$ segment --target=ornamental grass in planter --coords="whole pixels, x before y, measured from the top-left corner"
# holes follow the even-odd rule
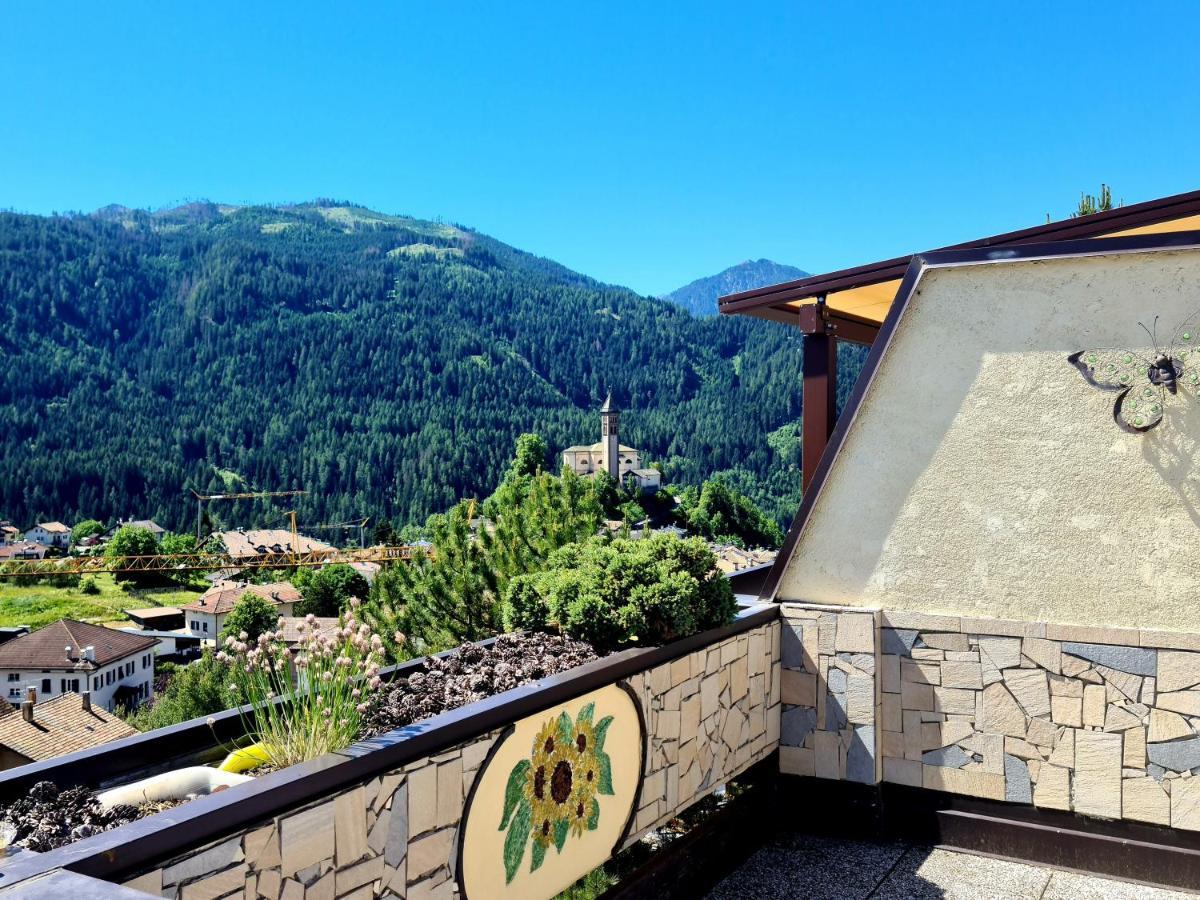
[[[252,714],[242,716],[247,735],[270,766],[279,769],[347,747],[360,737],[362,714],[368,710],[369,693],[381,686],[380,670],[384,655],[382,639],[357,618],[360,601],[353,599],[340,625],[331,631],[321,630],[311,614],[297,627],[301,634],[294,650],[284,642],[282,631],[266,632],[251,644],[244,634],[227,637],[217,660],[231,664],[232,677],[231,692]]]

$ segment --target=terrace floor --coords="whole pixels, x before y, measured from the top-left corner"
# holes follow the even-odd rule
[[[819,838],[801,834],[781,834],[769,842],[710,892],[709,900],[769,900],[773,898],[794,898],[840,900],[950,898],[954,900],[1163,900],[1193,895],[970,854],[914,846],[900,842],[878,842]]]

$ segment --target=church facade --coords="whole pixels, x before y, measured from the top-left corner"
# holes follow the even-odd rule
[[[580,476],[594,476],[601,471],[606,472],[628,489],[648,493],[657,492],[661,485],[661,474],[657,469],[641,467],[639,450],[619,443],[620,413],[609,394],[600,411],[601,419],[601,440],[591,445],[577,445],[566,448],[562,453],[562,463]]]

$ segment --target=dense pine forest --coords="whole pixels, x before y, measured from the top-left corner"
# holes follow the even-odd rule
[[[298,206],[233,208],[201,203],[153,214],[116,207],[73,216],[0,215],[0,516],[23,524],[40,519],[153,517],[167,528],[188,530],[195,518],[188,489],[305,489],[297,507],[302,527],[366,516],[403,525],[449,507],[460,497],[490,493],[522,432],[535,430],[547,440],[556,467],[558,448],[599,439],[596,409],[608,389],[624,410],[622,439],[662,465],[668,482],[693,485],[722,470],[775,517],[785,521],[794,510],[799,490],[800,338],[784,326],[737,318],[697,318],[669,303],[605,285],[467,229],[376,213],[346,204],[322,201]],[[284,507],[214,505],[212,525],[267,525],[279,521]]]

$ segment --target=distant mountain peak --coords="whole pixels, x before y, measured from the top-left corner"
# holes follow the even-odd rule
[[[686,308],[695,315],[702,316],[717,314],[717,299],[721,296],[803,278],[810,274],[796,267],[761,258],[757,260],[746,260],[711,276],[700,278],[662,297]]]

